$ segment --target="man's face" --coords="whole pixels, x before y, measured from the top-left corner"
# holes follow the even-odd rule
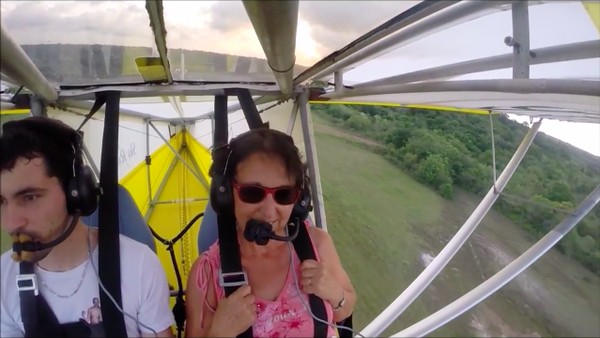
[[[20,156],[11,170],[1,170],[0,175],[0,193],[1,197],[0,226],[10,234],[28,234],[33,241],[48,242],[58,237],[65,229],[68,218],[65,194],[58,178],[48,176],[44,159],[39,156],[29,160]],[[39,254],[45,256],[49,251]]]

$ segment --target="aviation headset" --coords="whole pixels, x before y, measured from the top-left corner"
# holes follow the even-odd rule
[[[72,151],[72,176],[68,178],[64,177],[60,177],[66,197],[66,201],[68,213],[72,215],[79,211],[82,216],[87,216],[91,214],[96,210],[98,202],[98,184],[90,167],[83,164],[82,157],[82,138],[79,133],[60,121],[43,117],[35,116],[20,120],[7,122],[3,128],[4,137],[14,133],[16,142],[24,135],[39,135],[47,139],[51,146],[64,146],[67,140],[71,149],[66,151]]]
[[[89,216],[96,210],[98,203],[98,184],[90,167],[82,163],[77,163],[82,151],[82,140],[81,136],[78,132],[74,131],[75,135],[72,145],[73,153],[73,176],[68,180],[66,193],[67,209],[69,214],[73,214],[78,210],[82,216]]]
[[[244,142],[245,138],[254,131],[249,131],[231,140],[228,145],[217,148],[213,150],[213,165],[211,169],[212,182],[210,190],[210,199],[213,209],[218,213],[234,213],[234,208],[233,191],[231,181],[231,177],[228,177],[229,169],[229,161],[238,144]],[[309,213],[312,209],[311,201],[310,182],[307,167],[303,165],[303,177],[298,200],[294,205],[289,222],[298,219],[298,223],[302,222],[307,219]],[[289,139],[290,145],[293,145],[293,139],[288,135],[283,134]],[[259,223],[249,223],[249,226],[259,226]],[[270,231],[270,229],[262,229],[265,231]]]

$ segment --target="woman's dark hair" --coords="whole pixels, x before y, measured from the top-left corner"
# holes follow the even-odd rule
[[[238,164],[255,153],[259,153],[277,157],[283,161],[286,171],[294,181],[296,187],[303,187],[304,171],[299,149],[295,145],[292,137],[280,131],[264,128],[257,128],[239,135],[231,140],[228,146],[213,151],[213,163],[210,169],[211,176],[218,175],[224,175],[225,180],[230,181],[234,178]]]
[[[73,162],[75,158],[75,171],[83,165],[80,135],[72,128],[59,120],[38,116],[6,122],[3,126],[0,138],[0,170],[9,170],[13,169],[18,158],[22,157],[30,160],[37,157],[43,158],[46,166],[48,176],[58,178],[65,192],[68,183],[73,174]]]

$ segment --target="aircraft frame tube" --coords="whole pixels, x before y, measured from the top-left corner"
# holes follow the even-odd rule
[[[166,38],[166,31],[163,10],[163,4],[162,0],[146,0],[146,8],[148,13],[153,34],[155,38],[155,42],[167,79],[166,79],[168,83],[173,83],[173,78],[170,67],[170,63],[168,57]]]
[[[431,68],[402,74],[352,85],[355,89],[368,87],[398,84],[432,80],[486,71],[508,68],[513,64],[513,53],[505,54],[460,62],[448,65]],[[531,58],[530,65],[594,58],[600,57],[600,40],[585,41],[554,46],[537,49],[531,52],[536,56]]]
[[[405,27],[387,38],[379,41],[361,50],[325,69],[313,77],[313,79],[321,79],[337,71],[344,71],[356,66],[360,62],[365,62],[371,59],[384,54],[394,49],[448,28],[452,27],[460,23],[475,19],[495,11],[493,8],[499,8],[506,4],[511,3],[511,1],[472,1],[468,2],[461,2],[435,15],[427,17],[418,21],[407,27]]]
[[[299,108],[298,100],[294,100],[293,108],[292,109],[288,123],[288,126],[286,132],[288,135],[292,135],[293,130],[297,116]]]
[[[0,27],[0,39],[2,42],[2,47],[0,50],[0,62],[3,74],[18,83],[22,84],[36,94],[47,103],[54,103],[58,98],[58,92],[49,82],[46,78],[30,59],[20,45],[17,44],[8,33],[2,24]]]
[[[312,126],[312,120],[310,116],[308,102],[308,88],[295,99],[298,101],[302,129],[305,146],[305,152],[309,166],[309,170],[315,218],[316,225],[326,231],[327,231],[327,227],[320,175],[318,164],[317,153]]]
[[[530,72],[530,49],[529,12],[528,3],[523,1],[516,1],[512,3],[512,17],[513,37],[511,39],[513,50],[513,78],[529,78]]]
[[[288,95],[293,92],[293,73],[296,60],[295,55],[299,2],[295,1],[243,1],[244,6],[260,42],[270,67],[282,93]]]
[[[391,337],[421,337],[433,331],[467,311],[488,297],[513,279],[535,262],[556,244],[559,240],[576,226],[592,209],[596,205],[600,202],[600,185],[598,185],[580,204],[576,211],[572,214],[567,216],[546,235],[516,259],[483,283],[450,304],[424,319],[402,331],[395,334]]]
[[[383,331],[399,316],[403,313],[406,309],[424,290],[436,277],[458,251],[483,219],[501,193],[516,170],[524,157],[540,127],[542,120],[538,120],[532,126],[517,149],[509,162],[494,184],[471,215],[448,243],[442,250],[415,280],[378,316],[368,325],[361,331],[361,335],[368,337],[380,336]]]
[[[338,51],[331,54],[303,72],[294,79],[294,83],[298,85],[311,78],[317,73],[321,73],[332,65],[353,55],[357,52],[373,44],[405,27],[457,3],[460,1],[431,1],[429,2],[422,2],[410,8],[379,26],[355,40]]]
[[[197,173],[181,156],[178,151],[174,149],[172,145],[168,141],[151,121],[149,121],[150,126],[154,129],[157,134],[158,134],[165,144],[181,162],[190,172],[198,181],[201,184],[206,185],[200,173]]]
[[[600,90],[600,81],[560,79],[492,79],[490,80],[468,80],[446,81],[426,82],[380,86],[370,88],[352,89],[345,89],[339,93],[333,92],[323,95],[323,97],[335,99],[357,96],[409,93],[430,92],[446,92],[461,91],[484,92],[501,92],[527,94],[532,93],[555,94],[567,94],[589,96],[599,96]]]
[[[151,190],[149,196],[149,203],[148,208],[144,216],[146,222],[147,224],[157,204],[157,202],[161,195],[167,183],[167,181],[173,171],[178,160],[177,157],[173,157],[170,162],[166,172],[164,176],[162,177],[158,187],[154,196],[151,196]],[[179,150],[180,151],[184,148],[181,146]]]

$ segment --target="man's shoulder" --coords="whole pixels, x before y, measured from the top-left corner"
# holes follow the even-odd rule
[[[12,258],[12,253],[13,253],[12,249],[10,249],[2,254],[0,258],[0,264],[3,273],[8,269],[17,265],[17,264]]]
[[[150,249],[146,244],[141,243],[126,236],[121,234],[120,237],[120,256],[122,264],[140,265],[144,264],[148,264],[148,262],[155,262],[160,264],[157,257],[155,252]]]
[[[140,257],[148,255],[154,255],[155,253],[145,244],[141,243],[120,233],[119,238],[120,254],[132,254],[135,256],[140,256]]]

